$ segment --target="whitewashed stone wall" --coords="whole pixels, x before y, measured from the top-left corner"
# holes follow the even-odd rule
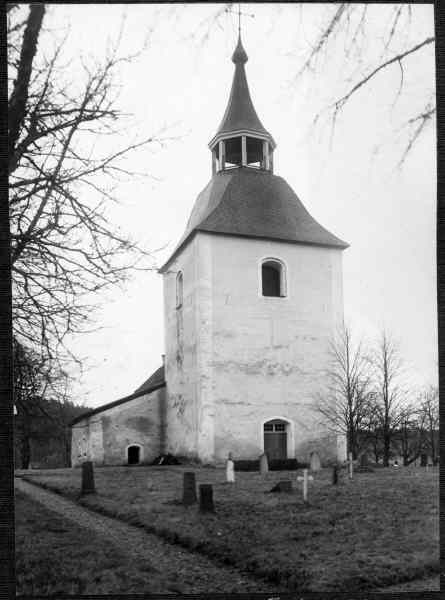
[[[72,467],[77,466],[86,460],[90,460],[97,465],[120,465],[127,464],[127,447],[133,445],[141,446],[140,462],[150,462],[157,456],[164,451],[163,442],[165,435],[165,388],[161,388],[149,394],[141,396],[100,412],[82,420],[72,426]]]
[[[324,460],[337,456],[342,448],[335,435],[329,434],[319,422],[319,417],[313,410],[314,399],[321,386],[322,373],[326,364],[328,340],[343,318],[342,277],[342,252],[335,249],[210,234],[199,232],[174,261],[165,275],[166,375],[168,390],[167,417],[167,445],[170,452],[198,457],[205,462],[223,461],[231,450],[235,457],[256,458],[263,450],[263,423],[275,417],[288,420],[288,456],[308,460],[311,451],[317,450]],[[278,258],[286,265],[287,294],[285,298],[261,297],[261,261],[266,258]],[[176,309],[176,273],[183,271],[184,300],[182,309]],[[182,334],[178,331],[178,322],[182,324]]]

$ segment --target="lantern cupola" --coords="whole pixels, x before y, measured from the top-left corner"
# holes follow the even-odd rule
[[[209,147],[212,152],[212,172],[214,173],[234,168],[245,167],[273,171],[273,152],[276,146],[272,137],[262,124],[255,110],[250,94],[245,71],[245,64],[248,59],[239,34],[238,42],[232,57],[235,69],[229,101],[221,123],[216,134],[209,143]]]

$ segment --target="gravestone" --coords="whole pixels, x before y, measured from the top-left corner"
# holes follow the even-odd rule
[[[360,466],[363,467],[368,467],[369,465],[369,458],[367,453],[365,452],[361,454],[360,459]]]
[[[428,457],[426,453],[422,453],[420,456],[420,466],[422,467],[426,467],[428,462]]]
[[[338,483],[338,472],[339,468],[337,464],[333,467],[332,476],[332,483],[333,485],[337,485]]]
[[[185,472],[183,478],[183,498],[182,503],[187,506],[197,502],[196,485],[196,480],[194,472]]]
[[[204,512],[214,512],[213,493],[213,489],[211,484],[202,484],[199,486],[200,502],[200,510]]]
[[[319,471],[321,468],[321,461],[318,453],[316,452],[312,452],[310,456],[310,469],[313,471]]]
[[[226,481],[229,483],[234,483],[235,481],[235,468],[232,454],[233,453],[229,452],[228,457],[226,464]]]
[[[274,492],[292,492],[292,482],[289,480],[281,480],[269,491]]]
[[[93,463],[90,461],[86,461],[81,464],[82,470],[82,476],[81,493],[82,495],[91,493],[95,493],[94,474],[93,467]]]
[[[267,456],[264,452],[260,457],[259,461],[260,463],[260,472],[263,476],[267,474],[269,470],[268,460]]]

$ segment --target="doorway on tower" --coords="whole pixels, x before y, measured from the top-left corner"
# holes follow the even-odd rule
[[[264,451],[267,456],[269,461],[278,459],[279,460],[287,458],[287,430],[288,424],[286,421],[278,419],[274,419],[264,423]]]

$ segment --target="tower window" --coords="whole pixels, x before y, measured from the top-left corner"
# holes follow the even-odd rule
[[[225,140],[225,169],[234,167],[241,166],[242,162],[242,142],[241,137],[233,137]]]
[[[267,259],[262,263],[261,272],[262,294],[263,296],[274,297],[284,297],[286,294],[285,286],[286,288],[285,274],[284,265],[279,261],[275,259]]]
[[[255,167],[260,168],[264,162],[263,149],[263,140],[258,138],[246,137],[247,165],[251,167]]]
[[[182,307],[183,303],[183,276],[182,272],[177,273],[176,284],[176,308],[178,309]]]

